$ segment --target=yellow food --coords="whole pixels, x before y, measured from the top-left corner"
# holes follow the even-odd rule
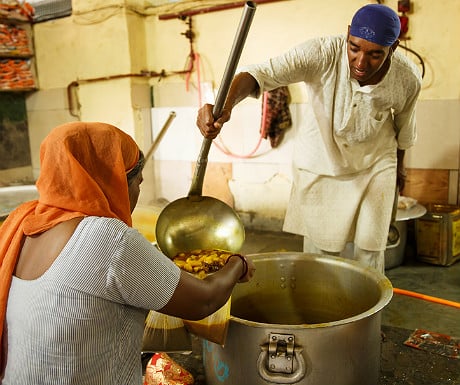
[[[196,275],[200,278],[204,278],[208,274],[216,271],[223,267],[227,261],[228,257],[233,254],[227,251],[214,249],[208,250],[197,249],[190,252],[182,252],[176,255],[173,260],[178,267],[188,272]]]

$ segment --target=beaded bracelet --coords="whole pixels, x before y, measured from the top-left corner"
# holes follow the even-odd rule
[[[237,256],[238,257],[242,260],[244,269],[243,272],[244,273],[240,276],[239,280],[243,279],[248,272],[248,265],[246,257],[240,254],[232,254],[227,258],[226,263],[227,264],[231,257]]]

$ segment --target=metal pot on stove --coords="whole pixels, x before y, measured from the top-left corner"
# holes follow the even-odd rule
[[[265,253],[252,256],[257,269],[256,274],[251,282],[236,286],[232,294],[231,317],[225,347],[205,340],[203,354],[207,385],[252,385],[281,384],[328,385],[376,385],[379,377],[381,350],[381,310],[391,301],[392,289],[390,281],[382,274],[372,269],[364,268],[355,262],[340,258],[301,253]]]

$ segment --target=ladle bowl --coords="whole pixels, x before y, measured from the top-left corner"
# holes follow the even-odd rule
[[[237,213],[225,203],[215,198],[207,196],[202,196],[202,189],[209,150],[213,140],[205,137],[202,144],[190,190],[188,196],[174,201],[164,208],[158,218],[156,226],[156,238],[158,246],[165,255],[172,258],[180,252],[186,252],[198,249],[219,249],[238,252],[244,241],[244,227]],[[256,8],[255,3],[247,1],[243,12],[219,89],[213,111],[214,118],[218,118],[221,114],[242,50]]]
[[[161,212],[156,225],[156,240],[160,240],[159,247],[167,256],[172,257],[183,251],[219,249],[235,252],[239,251],[245,239],[245,233],[243,223],[231,207],[216,198],[205,196],[198,197],[187,197],[178,199],[172,202]]]

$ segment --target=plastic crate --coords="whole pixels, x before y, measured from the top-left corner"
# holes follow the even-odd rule
[[[437,265],[448,266],[460,259],[460,207],[452,205],[428,204],[426,214],[416,220],[416,234],[417,258],[424,262]]]

